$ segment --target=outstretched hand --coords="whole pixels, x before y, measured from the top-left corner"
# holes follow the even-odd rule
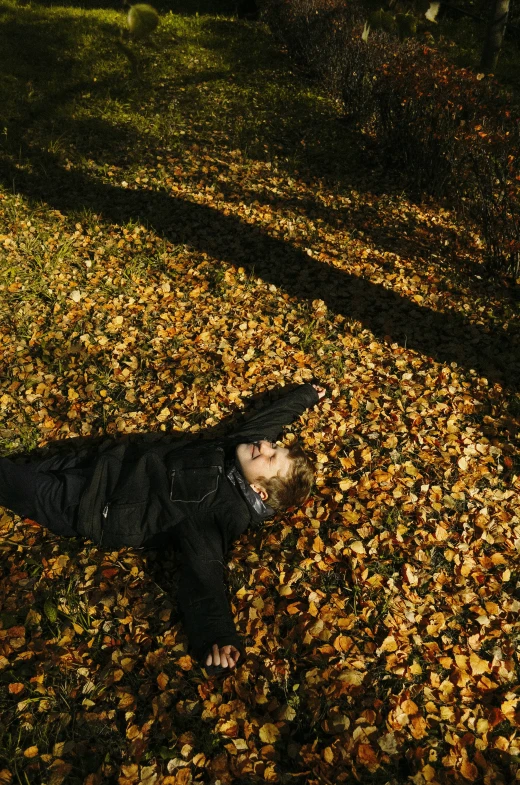
[[[219,648],[217,644],[213,644],[211,653],[208,654],[206,661],[206,666],[220,666],[224,668],[234,668],[240,656],[240,652],[233,645],[226,645]]]

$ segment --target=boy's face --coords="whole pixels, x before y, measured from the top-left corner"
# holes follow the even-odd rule
[[[292,462],[287,448],[280,447],[268,441],[258,441],[260,442],[239,444],[236,449],[236,456],[245,479],[264,501],[267,499],[267,493],[261,482],[262,478],[269,479],[277,475],[284,477],[288,474]]]

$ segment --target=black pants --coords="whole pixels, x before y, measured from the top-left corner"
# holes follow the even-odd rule
[[[19,464],[8,458],[0,458],[0,505],[10,509],[18,515],[35,521],[59,535],[71,537],[78,536],[77,525],[77,515],[80,498],[92,470],[89,462],[74,456],[68,455]]]

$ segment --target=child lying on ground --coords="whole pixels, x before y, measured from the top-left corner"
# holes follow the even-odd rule
[[[233,668],[244,650],[235,628],[224,586],[224,557],[235,539],[251,524],[258,524],[289,507],[302,504],[310,493],[314,475],[312,463],[299,446],[281,447],[274,442],[283,428],[325,395],[324,389],[314,384],[304,384],[253,416],[237,431],[222,439],[186,441],[166,438],[139,442],[124,438],[106,444],[94,452],[83,449],[71,454],[20,464],[0,457],[0,503],[22,517],[30,518],[59,535],[86,538],[109,551],[127,546],[160,549],[172,546],[180,556],[181,570],[179,581],[178,604],[194,657],[211,669]]]

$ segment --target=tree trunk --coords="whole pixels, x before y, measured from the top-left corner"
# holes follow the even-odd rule
[[[485,44],[483,49],[480,67],[485,73],[493,72],[496,67],[506,27],[507,19],[509,11],[510,0],[491,0],[492,11],[491,18],[488,25]]]

